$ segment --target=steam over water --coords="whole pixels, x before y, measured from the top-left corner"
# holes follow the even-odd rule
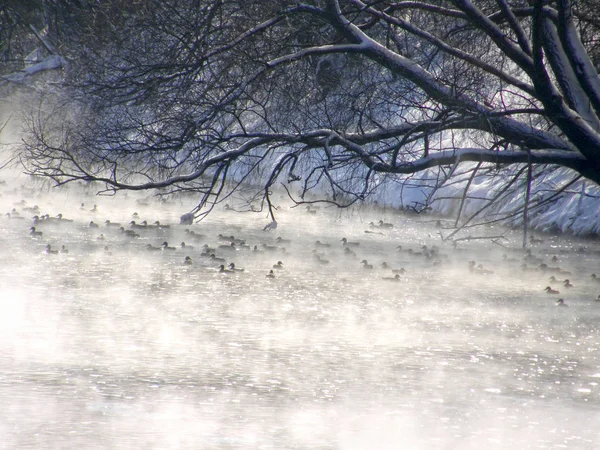
[[[134,196],[88,197],[78,188],[35,194],[5,186],[0,202],[3,215],[15,208],[20,215],[0,217],[0,448],[171,449],[455,449],[600,448],[600,301],[600,283],[590,276],[600,270],[599,243],[548,237],[535,246],[527,267],[560,266],[563,273],[521,269],[520,235],[499,245],[484,241],[463,242],[455,248],[441,243],[434,218],[374,209],[338,210],[323,207],[314,215],[281,199],[277,230],[262,232],[266,215],[219,209],[205,221],[191,226],[179,225],[179,216],[192,208],[192,200],[143,204]],[[246,270],[220,274],[217,263],[201,255],[204,243],[215,248],[214,254]],[[171,228],[132,228],[140,237],[127,237],[105,219],[130,229],[129,221],[168,224]],[[40,220],[35,226],[42,236],[30,236],[32,205],[39,205],[39,213],[70,220]],[[224,249],[219,234],[245,240],[251,248]],[[574,285],[552,284],[561,294],[544,293],[551,274]],[[341,238],[359,242],[354,258],[345,254]],[[419,256],[423,245],[440,247],[433,257]],[[390,268],[407,270],[395,281],[393,271],[379,267],[384,260]],[[165,241],[176,250],[147,250],[147,244],[158,248]],[[394,224],[392,228],[370,228],[380,220]],[[64,245],[68,253],[45,253],[47,244],[58,251]],[[470,259],[484,269],[469,270]],[[569,307],[556,307],[559,296]],[[180,249],[181,241],[194,248]],[[186,228],[206,237],[196,238]],[[363,268],[362,259],[375,268]],[[331,247],[316,246],[317,239]],[[190,255],[192,265],[182,263]],[[276,278],[265,277],[272,269]],[[280,260],[283,268],[272,268]]]

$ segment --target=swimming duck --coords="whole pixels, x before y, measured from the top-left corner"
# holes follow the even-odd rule
[[[598,298],[597,296],[596,301],[600,302],[600,295],[598,295]]]
[[[137,219],[139,219],[139,214],[136,212],[135,211],[132,215],[132,218]]]
[[[330,261],[326,259],[322,259],[324,258],[314,249],[312,252],[313,253],[313,257],[317,263],[322,264],[320,265],[325,265],[329,264]]]
[[[557,290],[552,289],[550,286],[548,286],[543,290],[545,291],[549,294],[559,294],[559,291]]]
[[[227,268],[222,264],[219,267],[219,273],[230,274],[234,273],[234,271]]]
[[[95,223],[92,221],[90,221],[88,225],[89,228],[99,228],[99,225]]]
[[[277,263],[273,265],[273,269],[283,269],[283,265],[282,261],[278,261]]]
[[[322,243],[322,242],[318,240],[315,242],[315,246],[318,247],[330,247],[330,244],[326,243]]]
[[[568,288],[573,287],[573,285],[570,281],[569,279],[565,279],[564,282],[564,287]]]
[[[229,269],[233,271],[243,272],[245,270],[244,268],[240,268],[236,267],[234,263],[232,261],[228,266]]]
[[[600,282],[600,278],[594,273],[592,273],[591,276],[592,281]]]
[[[307,205],[306,208],[307,213],[312,215],[316,215],[317,214],[317,210],[313,209],[312,210],[310,205]]]
[[[68,254],[69,252],[69,251],[64,244],[63,246],[62,244],[60,251],[60,253],[64,254]]]
[[[129,222],[130,228],[139,229],[143,229],[147,227],[141,224],[138,224],[134,221],[133,220]]]
[[[48,254],[57,254],[60,252],[57,250],[52,249],[50,244],[47,244],[45,248],[45,253]]]
[[[166,241],[161,244],[162,250],[168,250],[172,251],[177,249],[174,247],[170,247]]]
[[[185,229],[185,232],[191,237],[196,240],[201,240],[206,238],[206,235],[200,234],[201,233],[196,233],[192,230],[188,229]]]
[[[555,284],[559,282],[559,279],[558,281],[554,275],[550,277],[549,281],[551,284]]]
[[[382,220],[379,220],[378,224],[380,228],[383,228],[390,229],[394,227],[394,225],[390,223],[386,223]]]
[[[8,219],[18,219],[23,220],[26,218],[16,215],[16,216],[14,215],[9,212],[8,212],[4,215],[6,215]],[[34,216],[34,223],[37,223],[35,217],[37,217],[38,216]]]
[[[219,244],[218,249],[222,250],[231,251],[235,251],[237,250],[236,245],[234,242],[230,242],[229,244],[225,245],[226,244],[220,245]]]
[[[148,224],[146,220],[143,220],[139,225],[145,228],[150,229],[158,229],[158,226],[156,225],[152,225]]]
[[[160,251],[163,249],[160,247],[154,246],[150,243],[146,245],[146,250],[151,251]]]
[[[125,227],[120,227],[119,230],[122,234],[124,234],[129,237],[135,238],[139,238],[140,236],[139,234],[132,230],[126,229],[123,228]]]
[[[29,228],[30,232],[29,234],[33,237],[41,237],[43,234],[43,232],[39,231],[38,232],[34,226],[33,226]]]
[[[400,280],[400,276],[401,275],[397,274],[393,277],[382,277],[383,280],[395,281],[399,281]]]
[[[161,224],[158,220],[153,223],[153,226],[158,227],[160,229],[169,229],[170,227],[170,225],[166,224]]]
[[[561,298],[557,300],[556,303],[557,306],[567,307],[569,305],[565,304],[564,299]]]
[[[405,274],[406,272],[407,271],[403,268],[399,268],[401,269],[392,269],[392,273],[401,274]]]
[[[194,250],[194,246],[189,245],[182,241],[180,245],[181,249],[190,250]]]
[[[290,244],[291,242],[292,241],[288,239],[284,239],[281,237],[277,237],[276,240],[277,243],[282,244]]]
[[[121,224],[119,223],[111,222],[111,221],[107,219],[104,223],[105,223],[105,226],[110,227],[117,227],[117,228],[121,227]]]
[[[217,257],[216,256],[213,252],[208,258],[209,260],[214,262],[225,263],[225,259]]]
[[[61,222],[65,222],[69,223],[73,222],[73,219],[68,219],[63,217],[62,213],[58,213],[60,214],[57,214],[56,219]]]
[[[184,259],[183,264],[186,265],[192,265],[193,263],[193,262],[190,256],[186,256]]]
[[[91,210],[90,208],[90,212],[97,212],[98,210],[96,203]]]
[[[211,247],[210,248],[208,244],[204,244],[202,247],[202,253],[206,253],[210,255],[211,254],[215,253],[216,249]]]
[[[102,241],[106,240],[105,239],[105,238],[104,234],[100,234],[96,239]]]
[[[368,263],[366,259],[361,261],[361,264],[363,264],[363,268],[366,269],[373,269],[373,265]]]
[[[351,242],[346,239],[345,237],[341,239],[341,241],[345,247],[356,247],[360,245],[360,243],[358,242]]]
[[[267,273],[266,278],[275,278],[275,275],[273,270],[270,270],[268,274]]]
[[[350,257],[356,257],[356,255],[349,247],[345,247],[344,250],[344,255]]]

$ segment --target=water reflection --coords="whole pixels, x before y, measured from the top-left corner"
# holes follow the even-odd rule
[[[518,244],[463,243],[457,248],[442,245],[434,221],[365,209],[348,212],[322,209],[312,215],[299,208],[281,208],[277,231],[263,232],[265,217],[222,210],[190,229],[206,238],[196,238],[176,223],[189,202],[143,205],[130,198],[87,198],[76,189],[28,199],[54,218],[59,212],[74,222],[39,221],[40,238],[29,237],[30,218],[0,220],[4,250],[0,255],[0,393],[5,403],[0,412],[0,448],[367,448],[595,448],[600,441],[595,412],[600,404],[598,359],[600,304],[595,302],[600,286],[589,277],[599,258],[595,242],[552,239],[536,246],[533,256],[569,271],[574,287],[562,292],[570,308],[555,308],[555,297],[544,293],[549,273],[522,270]],[[171,224],[170,228],[137,228],[139,238],[128,236],[104,222],[128,224],[137,212],[136,222]],[[215,254],[245,271],[220,274],[217,263],[201,256],[204,243],[215,248]],[[241,237],[251,249],[220,249],[218,235]],[[10,212],[21,198],[7,191],[1,199],[2,211]],[[171,247],[185,240],[188,249],[149,251],[146,246],[159,247],[166,240]],[[379,266],[384,260],[390,268],[407,269],[397,280],[383,280],[394,273]],[[422,245],[441,247],[437,258],[424,258]],[[349,258],[340,240],[361,242]],[[69,253],[45,254],[46,245],[68,248]],[[469,271],[470,259],[494,274]],[[368,223],[391,222],[394,227],[374,231]],[[364,270],[362,258],[375,267]],[[183,264],[184,256],[192,257],[192,265]],[[272,280],[264,277],[271,269],[276,273]],[[281,259],[284,269],[271,268]],[[103,225],[90,229],[90,220]]]

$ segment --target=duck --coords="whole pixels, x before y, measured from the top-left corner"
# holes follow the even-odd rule
[[[326,259],[323,259],[322,256],[317,253],[316,249],[314,249],[313,252],[313,257],[317,263],[322,264],[320,265],[325,265],[329,264],[330,261]]]
[[[43,234],[43,232],[39,231],[38,232],[34,226],[33,226],[29,228],[30,232],[29,234],[33,237],[41,237]]]
[[[215,253],[216,249],[211,247],[207,244],[204,244],[202,247],[202,253],[209,254],[209,255]]]
[[[189,245],[182,241],[180,245],[181,249],[194,250],[194,246]]]
[[[392,273],[401,274],[405,274],[406,272],[407,271],[403,268],[398,268],[400,269],[392,269]]]
[[[224,245],[226,244],[219,245],[217,248],[221,250],[231,251],[231,250],[235,251],[237,250],[236,245],[234,242],[230,242],[230,244]]]
[[[400,280],[400,276],[401,275],[397,274],[392,277],[382,277],[383,280],[395,281],[399,281]]]
[[[394,227],[394,225],[390,223],[386,223],[382,220],[379,220],[378,224],[379,226],[379,228],[383,228],[390,229]]]
[[[564,301],[564,299],[560,298],[556,301],[556,305],[559,306],[564,307],[568,307],[568,306]]]
[[[330,247],[330,244],[321,242],[322,241],[318,240],[315,242],[315,246],[318,247],[322,247],[326,248]]]
[[[166,241],[161,244],[162,250],[168,250],[172,251],[177,249],[174,247],[169,246],[167,241]]]
[[[68,219],[63,217],[62,213],[58,213],[60,214],[57,214],[56,219],[61,222],[65,222],[69,223],[73,222],[73,219]]]
[[[266,274],[265,278],[275,278],[275,275],[273,270],[270,270],[268,274]]]
[[[544,243],[544,240],[542,239],[538,239],[533,236],[530,236],[530,243],[533,244],[539,244]]]
[[[242,272],[244,272],[245,269],[244,268],[240,268],[236,267],[234,263],[232,261],[228,266],[229,269],[233,271]]]
[[[52,249],[50,244],[47,244],[45,248],[45,253],[48,254],[57,254],[60,252],[57,250]]]
[[[119,223],[112,222],[108,219],[104,222],[106,227],[117,227],[117,228],[121,227],[121,224]]]
[[[220,264],[222,265],[219,265],[219,273],[230,274],[234,273],[234,271],[230,269],[226,268],[224,264]]]
[[[185,232],[191,237],[196,240],[201,240],[206,238],[206,235],[198,233],[196,233],[192,230],[188,229],[185,229]]]
[[[92,221],[90,221],[88,225],[89,228],[99,228],[99,225]]]
[[[208,258],[209,260],[214,262],[225,263],[225,259],[218,257],[213,253]]]
[[[310,205],[307,205],[306,208],[307,213],[311,215],[315,215],[317,214],[317,210],[313,209],[312,210]]]
[[[153,223],[153,227],[154,226],[160,229],[169,229],[170,227],[170,225],[166,224],[162,224],[157,220]]]
[[[132,230],[126,229],[125,228],[121,226],[119,229],[119,231],[129,237],[135,238],[139,238],[140,236],[139,234]]]
[[[593,281],[600,282],[600,278],[594,273],[592,273],[590,277],[592,280]]]
[[[105,238],[104,234],[100,234],[96,239],[102,241],[106,240],[105,239]]]
[[[283,265],[282,261],[278,261],[277,263],[272,266],[274,270],[275,269],[283,269]]]
[[[154,246],[150,243],[146,245],[146,250],[151,251],[160,251],[163,249],[160,247]]]
[[[564,287],[569,288],[573,287],[574,286],[570,281],[569,279],[565,279],[564,282]]]
[[[8,212],[4,215],[6,215],[8,219],[17,219],[24,220],[25,218],[21,216],[12,214],[11,212]],[[35,219],[34,218],[34,223],[36,223]],[[38,216],[33,216],[36,217]]]
[[[64,254],[68,254],[69,252],[69,251],[64,244],[63,246],[62,244],[60,251],[60,253]]]
[[[345,247],[344,250],[344,255],[350,257],[356,257],[356,255],[349,247]]]
[[[558,281],[554,275],[549,278],[549,282],[552,284],[555,284],[559,282],[559,279]]]
[[[146,226],[141,224],[138,224],[133,220],[129,222],[130,228],[137,229],[142,229],[146,228]]]
[[[368,263],[369,262],[365,259],[361,261],[361,264],[363,264],[363,268],[366,269],[373,269],[373,265]]]
[[[193,263],[192,258],[189,256],[185,256],[183,263],[185,265],[192,265]]]
[[[277,237],[276,240],[277,243],[282,244],[290,244],[291,242],[291,240],[282,238],[283,237]]]
[[[90,208],[90,212],[97,212],[98,210],[98,208],[96,204],[95,204],[91,210]]]
[[[146,220],[145,220],[138,224],[145,228],[152,229],[158,229],[158,226],[156,225],[152,225],[148,224]]]
[[[552,289],[550,286],[548,286],[543,290],[545,291],[549,294],[558,294],[561,293],[557,290]]]
[[[596,301],[600,302],[600,295],[598,295],[598,296],[595,301]]]
[[[361,244],[358,242],[351,242],[346,239],[345,237],[341,239],[341,241],[345,247],[357,247]]]

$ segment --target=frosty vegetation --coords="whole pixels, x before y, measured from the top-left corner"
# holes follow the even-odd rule
[[[274,220],[276,213],[269,193],[282,186],[296,202],[325,201],[344,206],[370,198],[419,213],[430,208],[454,215],[454,229],[492,221],[581,232],[591,230],[576,224],[590,221],[584,212],[596,204],[600,175],[600,25],[597,0],[517,1],[502,0],[404,1],[315,0],[307,2],[259,0],[80,1],[75,5],[51,4],[32,0],[26,10],[19,1],[10,1],[0,11],[4,65],[1,86],[5,90],[34,78],[38,93],[28,112],[24,139],[17,152],[28,174],[49,178],[59,184],[80,180],[100,182],[101,190],[157,190],[161,195],[189,191],[198,193],[198,204],[191,212],[198,220],[220,202],[236,203],[240,210],[258,197]],[[569,216],[556,225],[543,216],[556,201],[571,204]],[[39,84],[42,72],[61,70],[59,82]]]

